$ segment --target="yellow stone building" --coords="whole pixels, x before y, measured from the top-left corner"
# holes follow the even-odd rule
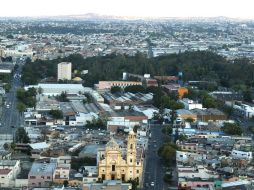
[[[136,137],[136,135],[133,131],[129,133],[128,138],[126,154],[126,159],[122,154],[122,150],[113,138],[107,143],[105,152],[105,156],[100,159],[98,166],[98,180],[120,180],[125,181],[137,179],[140,182],[142,178],[143,166],[143,157],[141,156],[137,156]]]

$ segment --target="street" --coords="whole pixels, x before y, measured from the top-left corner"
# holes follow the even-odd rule
[[[20,123],[20,115],[17,109],[16,108],[17,104],[16,97],[16,90],[21,86],[21,82],[20,77],[13,77],[11,80],[11,88],[9,92],[10,93],[6,93],[5,103],[3,108],[3,112],[1,122],[0,133],[3,134],[12,134],[15,130],[16,127],[19,127]],[[20,76],[21,72],[21,67],[19,67],[14,73],[13,75]],[[14,129],[13,127],[14,125]]]
[[[144,176],[144,185],[143,190],[160,190],[167,189],[167,184],[164,183],[163,179],[165,172],[164,166],[162,161],[158,155],[157,152],[159,148],[163,143],[163,139],[162,137],[163,135],[161,131],[162,129],[161,125],[152,125],[154,124],[150,125],[151,134],[151,138],[149,140],[149,146],[146,155],[146,162]]]

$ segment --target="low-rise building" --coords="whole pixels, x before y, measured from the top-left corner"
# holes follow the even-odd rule
[[[184,109],[180,109],[176,110],[176,112],[177,116],[183,120],[190,119],[194,120],[192,121],[197,121],[197,115],[191,111]]]
[[[110,116],[108,121],[107,122],[107,129],[112,132],[116,132],[120,127],[124,128],[127,131],[131,131],[135,125],[141,126],[142,125],[146,125],[148,122],[148,117],[141,112],[139,112],[132,110],[120,110],[122,111],[115,112]]]
[[[194,101],[187,98],[183,98],[183,99],[179,101],[184,104],[185,109],[189,110],[196,109],[203,109],[203,108],[202,104]]]
[[[96,190],[100,189],[109,190],[130,190],[132,189],[132,185],[129,183],[123,183],[119,180],[107,180],[103,181],[103,183],[98,183],[84,184],[83,186],[83,190]]]
[[[213,108],[208,108],[210,109],[192,109],[191,111],[192,113],[197,115],[197,119],[200,121],[205,121],[203,122],[212,121],[218,121],[222,120],[223,121],[227,120],[227,116],[221,111],[217,109]]]
[[[55,168],[56,170],[57,163],[38,163],[34,162],[30,171],[28,175],[28,183],[29,187],[48,187],[53,180],[54,176]]]
[[[53,84],[39,83],[38,85],[34,85],[24,86],[25,90],[28,90],[30,88],[34,88],[38,90],[39,88],[42,89],[42,94],[50,96],[56,96],[62,94],[60,93],[73,94],[85,93],[85,88],[81,85],[83,84]]]
[[[112,88],[110,87],[115,87],[115,86],[123,88],[128,87],[126,86],[142,85],[142,82],[132,81],[99,81],[99,82],[96,86],[96,88],[100,91],[105,90],[109,90]]]
[[[203,180],[214,179],[218,179],[219,177],[218,173],[209,170],[204,167],[205,166],[198,165],[197,167],[193,167],[189,166],[188,167],[180,166],[177,168],[178,174],[178,178],[185,178],[189,179],[198,178]]]

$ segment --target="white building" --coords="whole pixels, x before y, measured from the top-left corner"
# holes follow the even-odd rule
[[[25,90],[29,90],[27,89],[32,88],[38,89],[41,88],[42,90],[42,94],[44,95],[51,96],[55,96],[59,95],[63,92],[67,93],[68,94],[74,94],[85,93],[85,88],[81,85],[83,84],[45,84],[39,83],[38,85],[34,85],[24,86]]]
[[[231,152],[231,156],[234,158],[239,159],[252,160],[253,156],[252,158],[252,152],[248,152],[236,150],[232,150]]]
[[[187,98],[183,98],[183,99],[179,101],[184,104],[185,109],[189,110],[196,109],[203,109],[203,108],[202,104],[195,102],[194,101]]]
[[[70,62],[62,62],[58,64],[58,73],[57,77],[59,77],[56,79],[61,80],[71,80],[72,76],[72,63]]]
[[[254,107],[251,106],[246,104],[243,104],[239,105],[233,105],[233,107],[238,113],[247,118],[252,118],[254,115]]]
[[[0,188],[3,187],[14,187],[15,185],[15,181],[17,176],[20,172],[21,170],[20,165],[20,161],[18,160],[0,160]]]
[[[188,167],[190,166],[184,167],[178,167],[178,178],[186,178],[188,179],[199,178],[203,180],[211,179],[215,179],[219,177],[219,175],[215,172],[207,170],[204,166],[198,165],[200,166],[194,167]]]

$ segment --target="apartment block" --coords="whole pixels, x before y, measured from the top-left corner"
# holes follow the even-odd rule
[[[72,74],[71,76],[72,72],[72,63],[70,62],[62,62],[58,64],[58,72],[57,79],[60,80],[71,80]]]

